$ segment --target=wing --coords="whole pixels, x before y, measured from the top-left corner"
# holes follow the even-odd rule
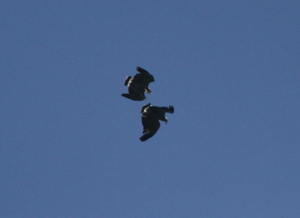
[[[148,75],[152,76],[148,71],[138,66],[136,70],[139,72],[141,73],[139,74],[146,75],[150,76]]]
[[[174,107],[172,106],[168,106],[170,107],[160,107],[160,108],[164,113],[168,112],[169,113],[174,113]]]
[[[142,77],[141,78],[145,84],[146,82],[147,86],[150,82],[154,82],[155,81],[153,75],[152,76],[149,72],[144,69],[140,67],[137,67],[137,71],[139,72]]]
[[[144,135],[141,137],[140,138],[141,141],[145,141],[153,136],[157,132],[160,127],[160,125],[159,120],[154,117],[150,115],[143,115],[142,117],[143,131]]]

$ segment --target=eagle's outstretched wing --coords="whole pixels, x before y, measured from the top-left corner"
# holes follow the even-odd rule
[[[149,105],[151,106],[146,108],[147,112],[148,113],[152,113],[158,120],[165,121],[167,124],[168,120],[167,117],[164,115],[167,113],[174,113],[174,108],[173,106],[165,107],[160,107]]]
[[[168,112],[169,113],[174,113],[174,108],[171,104],[169,107],[160,107],[160,108],[164,113]]]
[[[152,75],[146,70],[140,67],[137,67],[137,71],[141,74],[136,74],[135,76],[140,83],[145,87],[145,91],[150,94],[152,93],[152,92],[149,87],[149,83],[155,81],[153,75]]]

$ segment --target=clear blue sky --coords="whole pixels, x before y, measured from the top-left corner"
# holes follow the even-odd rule
[[[0,40],[1,53],[0,64],[0,131],[0,183],[0,217],[7,218],[57,217],[146,218],[208,217],[219,218],[297,218],[300,213],[300,9],[300,1],[261,1],[198,1],[120,1],[73,1],[69,0],[45,1],[12,1],[0,2],[1,33]],[[143,143],[139,141],[142,131],[140,108],[149,102],[157,106],[175,105],[175,114],[167,114],[168,124],[161,123],[161,127],[154,137]],[[153,93],[143,102],[132,101],[120,96],[128,90],[123,84],[127,75],[135,75],[137,66],[141,66],[154,75],[156,81],[150,84]]]

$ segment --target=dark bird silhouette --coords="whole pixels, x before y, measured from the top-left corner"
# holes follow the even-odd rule
[[[122,96],[130,99],[136,101],[141,101],[147,98],[145,96],[144,92],[151,94],[152,92],[149,87],[149,83],[155,81],[153,76],[147,71],[144,69],[140,67],[137,67],[137,71],[140,72],[133,77],[129,76],[126,77],[124,85],[127,86],[128,86],[128,90],[129,94],[126,93],[122,94]]]
[[[140,137],[140,141],[145,141],[153,136],[157,132],[160,127],[160,123],[159,120],[164,121],[165,121],[166,124],[168,121],[167,117],[165,115],[166,112],[170,113],[174,113],[174,107],[172,106],[166,107],[162,107],[152,106],[149,102],[149,104],[143,106],[141,111],[142,115],[142,119],[143,131],[144,135]]]

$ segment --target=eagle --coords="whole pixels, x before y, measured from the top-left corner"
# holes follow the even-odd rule
[[[133,77],[129,76],[126,77],[124,85],[127,86],[128,86],[128,90],[129,94],[126,93],[122,94],[122,96],[130,99],[136,101],[141,101],[147,98],[145,96],[144,92],[151,94],[152,92],[149,87],[149,83],[155,81],[153,76],[147,71],[144,69],[140,67],[137,67],[137,71],[140,72]]]
[[[139,138],[141,141],[145,141],[153,136],[158,130],[160,126],[160,124],[159,120],[164,121],[165,121],[166,124],[168,121],[167,117],[165,115],[166,112],[170,113],[174,113],[174,107],[172,106],[166,107],[162,107],[152,106],[151,103],[150,103],[143,106],[141,111],[142,115],[143,134],[145,134]]]

